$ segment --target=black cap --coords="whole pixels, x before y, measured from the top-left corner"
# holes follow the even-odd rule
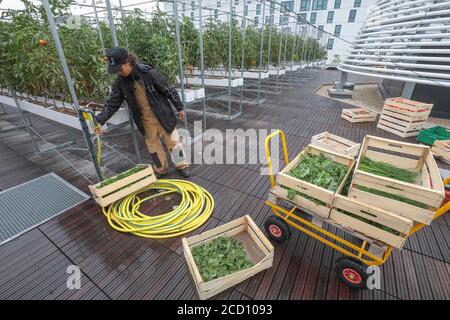
[[[128,52],[125,48],[116,47],[106,52],[106,56],[108,59],[108,72],[111,74],[115,74],[119,72],[121,68],[122,64],[126,63],[128,59]]]

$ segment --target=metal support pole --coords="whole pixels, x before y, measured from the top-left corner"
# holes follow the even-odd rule
[[[203,35],[202,4],[202,0],[198,0],[199,2],[199,23],[200,45],[200,58],[201,78],[202,86],[203,90],[205,88],[204,77],[204,50]],[[203,115],[202,122],[203,130],[206,130],[206,93],[204,98],[203,96],[202,102],[203,106]]]
[[[270,69],[271,63],[270,65],[271,51],[271,42],[272,38],[273,22],[274,16],[273,13],[270,17],[269,31],[268,50],[267,64],[269,73],[270,73]],[[266,79],[265,94],[265,98],[267,98],[267,86],[269,81],[267,80]]]
[[[280,38],[280,42],[278,56],[277,74],[277,90],[282,90],[279,87],[279,74],[281,62],[281,58],[282,48],[283,38],[284,30],[282,27]]]
[[[259,61],[259,73],[258,86],[258,90],[257,103],[260,104],[261,102],[260,95],[261,97],[261,75],[262,69],[263,49],[264,40],[265,22],[265,7],[264,0],[261,0],[261,4],[263,8],[262,14],[261,33],[260,42]]]
[[[98,179],[102,182],[102,176],[100,168],[97,163],[93,145],[90,134],[89,129],[81,111],[78,100],[73,83],[73,82],[64,53],[59,36],[49,4],[49,0],[42,0],[43,5],[46,13],[49,25],[55,44],[61,64],[62,64],[63,70],[74,107],[77,113],[81,126],[84,138],[88,148]]]
[[[232,1],[230,0],[229,9],[229,29],[228,50],[228,81],[229,79],[228,88],[228,119],[231,120],[231,74],[232,68],[231,70],[232,54],[232,22],[233,24],[232,17]]]
[[[105,46],[103,36],[101,29],[101,25],[98,16],[98,14],[96,5],[95,0],[92,0],[92,5],[93,5],[96,22],[99,36],[100,42],[102,48],[102,52],[105,53]]]
[[[133,118],[131,110],[125,101],[124,105],[125,104],[126,104],[128,112],[129,118],[129,122],[133,144],[137,158],[138,162],[142,163],[141,155],[140,154],[139,147],[136,134]],[[119,45],[117,36],[111,7],[110,2],[110,0],[105,0],[105,2],[107,9],[107,14],[110,27],[112,36],[113,45],[114,47],[118,47]]]
[[[179,73],[180,84],[182,103],[184,107],[186,102],[185,96],[184,87],[184,71],[182,59],[181,43],[180,28],[179,24],[178,7],[178,0],[174,0],[173,3],[173,8],[175,23],[176,38],[177,50],[178,61]],[[187,115],[185,112],[185,115],[184,124],[186,132],[188,130],[187,121]]]
[[[246,29],[246,20],[245,15],[242,20],[242,41],[241,60],[241,77],[243,78],[244,69],[245,53],[245,49]],[[244,85],[242,85],[241,88],[240,93],[241,97],[239,107],[240,112],[242,112],[242,99],[243,95]],[[243,12],[245,12],[246,0],[244,0],[243,3]],[[230,5],[232,1],[230,0]]]
[[[122,26],[123,29],[125,34],[126,48],[129,49],[128,34],[125,22],[123,9],[121,0],[119,0],[119,6],[121,14],[121,18]]]

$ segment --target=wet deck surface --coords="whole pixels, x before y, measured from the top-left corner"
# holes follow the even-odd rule
[[[179,238],[157,241],[120,233],[110,228],[97,206],[90,200],[11,241],[0,247],[0,299],[197,299],[196,292],[184,259]],[[340,283],[332,268],[340,254],[306,235],[294,231],[290,241],[276,246],[274,267],[218,295],[219,299],[450,299],[450,218],[444,216],[409,239],[403,250],[394,250],[392,256],[381,269],[382,286],[380,290],[354,291]],[[376,129],[376,123],[351,124],[340,118],[341,109],[349,105],[312,94],[322,83],[330,83],[340,75],[335,71],[325,71],[306,82],[293,84],[278,95],[270,95],[262,105],[244,105],[244,114],[230,122],[214,117],[208,118],[208,126],[224,130],[228,128],[282,128],[286,133],[290,156],[295,155],[308,144],[312,135],[325,131],[359,142],[368,134],[397,139],[395,135]],[[258,165],[203,165],[194,165],[192,180],[209,190],[215,199],[216,205],[213,215],[195,234],[247,214],[260,226],[271,211],[264,205],[269,189],[269,177],[260,175]],[[52,171],[86,192],[88,183],[75,169],[54,153],[36,154],[31,140],[24,129],[0,134],[0,190],[5,189]],[[52,143],[68,141],[68,134],[64,127],[40,118],[32,117],[34,128]],[[116,153],[105,149],[103,161],[111,171],[119,172],[131,165]],[[66,285],[67,277],[66,268],[70,265],[79,265],[82,273],[81,290],[67,290]],[[64,151],[63,155],[88,175],[93,172],[85,153]],[[132,158],[128,134],[108,138],[110,143],[122,146],[121,152]],[[6,114],[0,115],[0,128],[4,129],[20,123],[20,119],[12,109]],[[144,162],[150,162],[140,139]],[[355,82],[368,82],[372,79],[351,78]],[[333,229],[337,234],[349,239],[348,235]]]

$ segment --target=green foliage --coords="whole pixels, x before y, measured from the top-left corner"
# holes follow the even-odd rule
[[[37,96],[46,96],[70,101],[68,89],[57,53],[55,44],[49,31],[47,19],[43,6],[36,6],[24,0],[28,11],[18,11],[10,13],[11,21],[2,22],[0,34],[0,48],[1,66],[0,87],[6,87],[10,85],[16,89]],[[59,34],[77,93],[82,99],[99,100],[103,99],[107,92],[107,75],[102,59],[102,52],[97,40],[97,33],[88,25],[84,22],[79,29],[69,29],[65,27],[59,28]],[[60,15],[67,13],[68,6],[72,1],[65,0],[51,1],[53,14]],[[40,45],[42,39],[46,44]]]
[[[192,250],[192,254],[203,280],[206,282],[249,268],[253,266],[252,262],[247,261],[246,254],[242,243],[234,239],[225,237],[219,237],[208,242],[195,247]]]
[[[119,174],[108,179],[106,179],[100,183],[99,188],[109,185],[115,182],[125,178],[142,170],[146,168],[145,166],[136,166],[132,168]]]
[[[358,169],[372,174],[390,178],[401,181],[409,183],[416,183],[419,173],[414,171],[403,169],[398,168],[390,164],[382,162],[374,161],[366,157],[362,157]]]
[[[336,191],[343,180],[349,169],[344,165],[336,162],[322,154],[318,155],[306,154],[301,160],[297,166],[291,170],[288,174],[300,180],[308,182],[331,191]]]

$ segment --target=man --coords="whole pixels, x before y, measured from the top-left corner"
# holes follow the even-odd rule
[[[155,164],[155,171],[160,177],[168,173],[168,162],[166,154],[161,143],[162,138],[171,153],[172,161],[183,177],[190,176],[189,164],[186,160],[185,154],[176,129],[177,119],[169,101],[173,104],[178,113],[179,120],[184,120],[185,116],[183,105],[177,92],[157,70],[148,65],[138,63],[136,57],[122,48],[114,48],[106,53],[109,74],[119,74],[112,86],[112,90],[103,110],[94,118],[99,125],[96,130],[100,134],[104,133],[101,126],[117,111],[125,99],[130,109],[135,123],[140,132],[144,136],[147,148]]]

